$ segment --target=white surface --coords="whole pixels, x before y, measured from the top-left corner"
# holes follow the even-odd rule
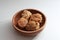
[[[0,40],[60,40],[60,0],[0,0]],[[16,32],[12,26],[11,21],[12,17],[15,13],[16,12],[19,10],[24,9],[25,8],[36,8],[41,10],[46,16],[47,20],[45,29],[40,33],[36,36],[34,37],[29,37],[21,36],[20,34],[16,33]]]

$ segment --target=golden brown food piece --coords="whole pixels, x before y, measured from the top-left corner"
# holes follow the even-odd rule
[[[36,26],[36,25],[35,21],[29,21],[28,26],[27,24],[26,30],[35,30]]]
[[[40,28],[39,25],[39,23],[34,21],[29,21],[28,25],[26,26],[26,30],[32,30],[30,31],[36,30]]]
[[[40,28],[40,25],[37,21],[36,24],[36,30]]]
[[[30,11],[26,10],[24,10],[22,14],[22,18],[23,17],[27,19],[29,19],[29,18],[32,14]]]
[[[24,28],[28,31],[32,30],[31,29],[29,24],[26,24],[28,25]]]
[[[24,18],[20,18],[18,21],[18,25],[22,28],[24,28],[27,24],[28,22],[29,21]]]
[[[38,22],[41,22],[42,20],[42,15],[38,13],[32,15],[31,16],[30,20]]]

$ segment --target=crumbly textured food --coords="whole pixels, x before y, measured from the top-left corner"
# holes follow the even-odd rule
[[[22,28],[24,28],[27,24],[28,22],[29,21],[24,18],[20,18],[18,21],[18,25]]]
[[[39,23],[34,21],[29,21],[28,25],[26,26],[26,30],[31,30],[32,31],[40,28],[39,25]]]
[[[37,21],[36,24],[36,30],[40,28],[40,25]]]
[[[42,21],[42,15],[38,13],[33,14],[29,11],[28,10],[24,10],[21,15],[22,16],[18,21],[18,23],[19,27],[28,31],[32,31],[37,30],[40,28],[40,24]]]
[[[36,25],[35,21],[29,21],[28,26],[27,25],[26,30],[31,30],[35,30],[36,26]],[[28,28],[29,28],[30,29],[28,29]]]
[[[37,13],[30,16],[32,17],[29,19],[37,22],[41,22],[42,21],[42,17],[41,14]]]
[[[29,18],[32,14],[30,11],[26,10],[24,10],[22,14],[22,18],[23,17],[27,19],[29,19]]]

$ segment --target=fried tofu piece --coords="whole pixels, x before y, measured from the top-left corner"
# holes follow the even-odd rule
[[[30,31],[36,30],[40,28],[39,23],[34,21],[29,21],[28,25],[26,26],[26,30],[30,30],[28,31],[32,30]]]
[[[26,10],[24,10],[22,14],[22,18],[23,17],[27,19],[29,19],[29,18],[32,14],[30,11]]]
[[[30,20],[38,22],[41,22],[42,20],[42,15],[38,13],[32,15],[31,16]]]
[[[20,18],[18,21],[18,24],[20,28],[23,28],[27,25],[28,21],[28,20],[24,18]]]

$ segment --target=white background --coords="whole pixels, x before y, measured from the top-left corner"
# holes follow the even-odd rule
[[[60,0],[0,0],[0,40],[60,40]],[[44,30],[36,36],[34,37],[29,37],[23,36],[17,33],[12,26],[12,25],[11,21],[14,14],[18,11],[22,9],[26,9],[24,8],[34,8],[38,9],[44,13],[47,19],[46,24],[46,26]]]

